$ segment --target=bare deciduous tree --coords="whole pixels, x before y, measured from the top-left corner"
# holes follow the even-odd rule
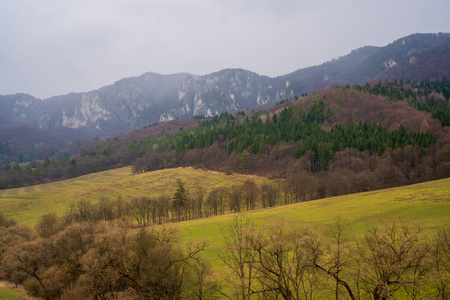
[[[30,241],[26,241],[9,246],[2,258],[2,266],[7,269],[3,271],[9,275],[11,279],[20,279],[25,285],[26,290],[32,295],[35,296],[48,297],[51,290],[51,279],[46,271],[51,264],[51,256],[49,252],[50,246],[49,240],[41,238]]]
[[[350,270],[353,257],[353,249],[347,244],[346,237],[348,226],[346,222],[338,218],[336,222],[329,226],[325,238],[314,235],[309,235],[308,244],[310,255],[310,265],[333,279],[335,282],[335,290],[334,288],[335,299],[339,299],[339,287],[342,286],[350,299],[356,299],[352,288],[350,285],[349,279],[352,275],[347,272]],[[347,273],[347,277],[346,279],[343,273]]]
[[[224,279],[232,286],[232,288],[239,299],[250,299],[250,297],[253,293],[253,283],[255,280],[255,274],[256,270],[254,267],[255,260],[254,253],[250,246],[250,238],[256,233],[256,228],[252,220],[245,216],[241,215],[235,217],[229,226],[221,230],[226,246],[225,251],[220,254],[220,258],[231,271],[232,276]]]
[[[313,293],[308,287],[307,280],[312,278],[314,271],[308,264],[308,249],[305,243],[308,233],[304,231],[281,222],[275,222],[262,231],[258,234],[251,237],[251,249],[253,250],[255,258],[255,268],[258,270],[257,277],[259,284],[259,288],[257,292],[262,294],[264,298],[302,299],[306,295],[310,295]]]
[[[247,180],[243,183],[242,188],[242,195],[244,199],[247,210],[247,211],[252,210],[254,210],[256,206],[256,202],[258,198],[258,195],[259,189],[255,182],[251,180]]]
[[[261,196],[263,204],[263,207],[266,207],[266,205],[270,207],[276,206],[278,203],[278,199],[280,195],[280,190],[276,183],[264,183],[261,187]]]
[[[203,205],[205,198],[206,192],[204,188],[202,187],[197,187],[194,191],[193,195],[191,196],[195,199],[194,212],[194,216],[195,214],[199,217],[197,218],[202,218],[203,216]]]
[[[38,223],[35,228],[37,232],[40,237],[47,238],[55,234],[60,229],[60,225],[59,220],[56,214],[57,213],[49,213],[40,217]]]
[[[228,191],[228,198],[230,210],[236,212],[240,212],[241,210],[242,197],[242,193],[241,186],[237,185],[234,185],[230,187]]]
[[[425,260],[429,250],[429,247],[427,243],[420,227],[412,228],[408,224],[398,225],[395,221],[380,229],[374,226],[365,237],[365,243],[359,247],[359,254],[362,259],[362,267],[361,280],[367,293],[371,294],[374,300],[385,299],[391,298],[397,290],[403,288],[408,295],[415,299],[420,291],[420,285],[429,267]]]
[[[146,226],[150,224],[150,220],[153,219],[151,215],[153,210],[152,209],[153,202],[151,198],[149,197],[140,197],[138,198],[134,198],[130,201],[131,209],[131,213],[138,223],[139,226]]]
[[[450,228],[446,228],[439,231],[435,238],[434,238],[432,251],[431,252],[431,262],[433,269],[431,272],[430,284],[435,288],[435,295],[436,299],[442,299],[442,300],[450,298]]]

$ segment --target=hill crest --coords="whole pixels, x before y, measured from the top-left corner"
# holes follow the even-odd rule
[[[96,137],[103,139],[132,131],[157,122],[196,116],[213,116],[225,112],[269,106],[281,101],[325,88],[329,86],[363,84],[369,81],[387,78],[392,79],[417,80],[450,77],[450,34],[415,34],[396,41],[384,47],[366,46],[353,51],[349,54],[321,65],[302,69],[280,77],[272,78],[241,69],[227,69],[203,76],[182,73],[169,75],[162,75],[149,72],[137,77],[125,78],[109,86],[85,93],[73,93],[42,100],[23,94],[0,96],[0,109],[4,115],[8,115],[11,121],[7,129],[12,132],[24,125],[34,127],[41,137],[50,136],[37,141],[31,138],[26,146],[0,135],[1,140],[7,140],[12,147],[17,147],[23,155],[40,145],[45,144],[46,151],[40,152],[24,161],[40,159],[57,154],[66,143],[72,143]],[[18,157],[11,157],[4,162],[18,161]],[[54,145],[54,139],[63,141]]]

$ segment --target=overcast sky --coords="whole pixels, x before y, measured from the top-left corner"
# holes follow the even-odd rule
[[[73,92],[84,92],[110,84],[124,77],[137,76],[149,71],[164,74],[186,72],[202,75],[228,68],[242,68],[273,77],[286,74],[298,69],[319,64],[346,54],[352,50],[366,45],[383,46],[401,37],[418,32],[450,32],[450,0],[343,0],[339,1],[295,0],[187,0],[183,1],[159,0],[107,0],[103,1],[85,0],[68,1],[46,0],[0,0],[0,94],[25,93],[41,98]]]

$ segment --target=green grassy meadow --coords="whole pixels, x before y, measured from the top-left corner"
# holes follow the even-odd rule
[[[349,236],[357,240],[363,237],[369,228],[375,225],[380,226],[389,222],[408,222],[412,225],[419,224],[430,235],[434,234],[438,229],[450,226],[450,178],[447,179],[383,190],[341,196],[282,206],[245,213],[253,219],[257,225],[282,220],[288,224],[295,223],[302,227],[311,226],[317,230],[335,222],[339,217],[349,222]],[[218,259],[217,254],[224,245],[221,229],[229,225],[235,213],[221,216],[184,222],[173,225],[178,226],[182,236],[197,239],[204,238],[208,240],[209,248],[205,255],[214,261]]]
[[[53,211],[61,217],[72,202],[87,198],[94,203],[104,196],[114,199],[120,196],[126,200],[134,197],[172,195],[176,188],[176,179],[181,179],[184,183],[187,191],[201,185],[207,191],[219,187],[225,187],[244,182],[249,176],[237,175],[227,175],[190,168],[181,168],[167,169],[141,174],[132,174],[130,167],[128,167],[91,174],[68,180],[28,187],[4,190],[0,190],[0,209],[7,217],[15,219],[20,224],[35,225],[40,216]],[[252,178],[257,183],[261,183],[264,179]]]
[[[354,242],[362,238],[369,228],[375,225],[379,226],[394,221],[420,225],[428,235],[432,236],[441,228],[450,227],[450,178],[440,180],[389,189],[341,196],[252,211],[244,213],[254,220],[257,226],[281,220],[289,226],[294,223],[302,227],[310,226],[319,231],[339,218],[346,220],[349,224],[349,237]],[[59,182],[30,187],[0,191],[0,211],[22,224],[35,225],[41,215],[53,211],[61,217],[71,202],[87,198],[95,202],[103,196],[114,198],[120,196],[126,199],[142,196],[172,195],[176,188],[176,179],[181,179],[185,184],[187,191],[198,186],[204,187],[208,191],[217,187],[225,187],[244,182],[249,176],[237,175],[227,175],[190,168],[167,169],[141,174],[132,174],[129,168],[121,168]],[[225,246],[221,231],[229,225],[236,214],[226,214],[220,216],[168,224],[178,229],[183,242],[206,240],[208,247],[203,254],[212,264],[216,273],[221,273],[224,267],[218,255]],[[24,299],[21,294],[9,288],[0,287],[0,299]],[[252,178],[259,185],[266,179]]]
[[[132,174],[128,167],[92,174],[64,181],[29,187],[4,190],[0,191],[0,212],[22,224],[34,225],[42,214],[54,212],[61,216],[65,211],[71,202],[86,198],[95,202],[103,196],[114,198],[121,196],[125,199],[142,196],[172,195],[176,188],[176,179],[182,179],[187,190],[200,186],[208,191],[217,187],[225,187],[244,182],[249,177],[241,175],[228,175],[189,168],[166,169],[142,174]],[[374,224],[382,224],[390,220],[407,220],[411,223],[420,223],[425,229],[433,231],[442,227],[450,225],[450,178],[441,180],[383,190],[341,196],[282,206],[247,213],[257,224],[279,219],[305,225],[321,226],[332,223],[337,217],[348,220],[356,237],[362,235],[368,227]],[[216,237],[220,236],[219,229],[225,226],[234,217],[233,213],[227,215],[184,222],[174,224],[186,235],[194,238],[203,237],[209,238],[213,244]],[[260,178],[251,178],[260,185],[264,180]]]
[[[5,287],[0,286],[0,300],[23,300],[28,299],[18,290],[13,288]]]
[[[73,200],[88,199],[95,202],[102,196],[113,198],[121,196],[125,199],[142,196],[172,195],[176,188],[176,179],[181,179],[185,184],[187,191],[198,186],[204,187],[208,191],[217,187],[225,187],[244,182],[249,177],[241,175],[227,175],[190,168],[181,168],[167,169],[141,174],[132,174],[129,167],[87,175],[73,179],[30,187],[4,190],[0,191],[0,209],[6,216],[14,219],[20,223],[34,225],[42,214],[53,212],[62,215]],[[450,178],[441,180],[383,190],[334,197],[255,211],[247,213],[258,223],[262,223],[277,219],[308,225],[320,226],[331,223],[338,217],[348,220],[356,235],[360,235],[372,224],[381,224],[388,220],[408,220],[412,223],[420,223],[424,228],[433,230],[450,225]],[[186,235],[194,237],[213,237],[217,235],[218,229],[224,226],[234,217],[231,213],[227,215],[190,221],[176,224]],[[259,184],[265,180],[260,178],[251,178]]]

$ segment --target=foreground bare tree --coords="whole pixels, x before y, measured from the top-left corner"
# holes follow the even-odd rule
[[[206,244],[202,241],[191,243],[183,242],[173,226],[157,226],[131,230],[132,218],[122,218],[117,224],[110,221],[75,223],[54,233],[51,226],[44,226],[42,237],[37,237],[33,231],[20,225],[0,226],[0,278],[17,284],[22,284],[29,293],[43,298],[65,300],[74,299],[216,299],[219,295],[235,299],[380,299],[410,298],[415,299],[449,299],[450,265],[450,229],[441,229],[434,238],[427,238],[420,227],[392,222],[380,228],[374,227],[356,244],[348,235],[348,223],[339,219],[332,224],[317,231],[310,229],[299,229],[296,224],[269,219],[259,229],[249,217],[239,215],[222,232],[225,244],[220,257],[230,272],[211,272],[210,265],[201,256]],[[221,292],[218,276],[226,285]]]
[[[431,263],[433,268],[432,273],[431,285],[435,288],[436,293],[435,294],[436,299],[450,299],[450,228],[446,228],[439,231],[435,238],[434,238],[432,251],[431,252]]]
[[[38,296],[48,298],[51,292],[51,285],[55,283],[56,278],[52,278],[47,271],[49,266],[51,265],[50,244],[48,240],[40,238],[32,241],[24,241],[15,245],[11,245],[6,251],[2,258],[2,268],[6,268],[2,271],[8,274],[9,279],[19,279],[19,283],[23,283],[28,292],[34,296]]]
[[[254,254],[250,246],[250,239],[256,232],[256,228],[252,220],[245,216],[241,215],[242,216],[236,216],[228,227],[222,230],[222,234],[225,241],[226,247],[224,252],[219,255],[221,259],[231,272],[231,276],[224,279],[230,284],[236,295],[239,299],[250,299],[250,297],[253,293],[253,283],[255,279],[256,270],[254,266],[255,260]]]
[[[230,226],[222,231],[226,245],[226,250],[221,256],[222,261],[229,267],[231,274],[226,280],[235,292],[235,296],[239,299],[249,299],[256,296],[266,299],[310,299],[314,296],[312,287],[317,279],[316,272],[309,264],[308,248],[305,242],[309,233],[281,222],[277,222],[257,230],[253,222],[245,216],[239,216],[234,219]]]
[[[407,295],[412,299],[429,298],[447,299],[449,294],[450,264],[450,229],[443,230],[436,236],[434,244],[429,244],[429,240],[422,232],[421,227],[393,222],[380,229],[375,227],[369,229],[363,241],[358,244],[351,242],[348,236],[348,223],[339,219],[320,234],[312,230],[299,229],[294,225],[281,222],[268,222],[257,230],[252,221],[243,215],[233,220],[229,228],[222,231],[226,245],[226,251],[220,256],[231,271],[226,280],[235,291],[238,299],[249,299],[251,295],[269,299],[313,299],[317,296],[338,299],[361,299],[370,298],[375,300],[390,299]]]
[[[276,222],[260,233],[251,237],[251,246],[254,253],[256,262],[255,266],[258,271],[259,292],[265,298],[276,299],[281,297],[283,299],[301,299],[312,292],[307,290],[307,279],[312,270],[308,265],[308,259],[307,248],[305,244],[305,239],[308,233],[295,227],[289,226],[282,222]]]
[[[425,275],[430,267],[426,260],[429,251],[429,247],[420,226],[413,228],[407,224],[398,225],[395,221],[380,229],[374,226],[365,237],[365,243],[359,247],[359,254],[362,260],[362,265],[361,280],[367,293],[372,294],[374,300],[385,299],[391,299],[397,290],[402,288],[411,298],[416,299],[420,291]]]
[[[335,299],[339,299],[339,287],[342,286],[350,299],[355,299],[355,296],[349,280],[351,276],[348,271],[351,269],[354,258],[353,252],[346,238],[348,227],[348,223],[342,219],[338,219],[328,227],[325,237],[325,241],[320,237],[316,235],[309,235],[308,244],[310,255],[310,260],[311,266],[324,273],[335,281]]]
[[[221,289],[220,285],[217,279],[212,275],[213,271],[209,263],[205,260],[201,260],[196,264],[192,265],[186,277],[186,290],[183,294],[183,298],[188,299],[209,300],[218,299],[219,293]]]
[[[118,291],[123,290],[125,285],[125,277],[121,270],[124,270],[123,258],[127,252],[125,240],[127,231],[122,228],[109,228],[109,230],[103,230],[99,229],[91,246],[81,259],[82,273],[79,277],[76,284],[79,289],[84,292],[85,296],[89,295],[95,299],[108,299],[109,297],[117,295]]]

